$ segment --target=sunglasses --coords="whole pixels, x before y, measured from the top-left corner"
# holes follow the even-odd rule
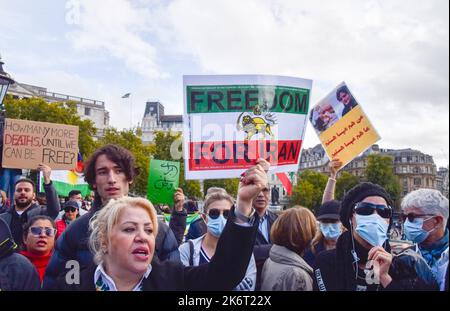
[[[430,216],[434,216],[436,215],[428,214],[418,214],[411,213],[407,214],[401,214],[401,216],[400,217],[402,222],[405,222],[407,218],[409,222],[414,222],[416,218],[424,218]]]
[[[75,212],[77,209],[73,207],[68,207],[63,210],[66,212]]]
[[[55,235],[56,231],[56,229],[48,227],[30,227],[30,231],[32,235],[37,237],[41,235],[43,231],[44,231],[47,236],[51,237]]]
[[[222,211],[218,209],[214,208],[212,209],[210,209],[207,214],[212,219],[216,219],[222,214],[225,219],[228,219],[229,213],[230,215],[230,210],[224,210]]]
[[[354,210],[356,214],[365,216],[372,215],[375,211],[383,218],[391,218],[393,213],[391,207],[386,205],[381,205],[365,202],[360,202],[355,205],[355,209]]]

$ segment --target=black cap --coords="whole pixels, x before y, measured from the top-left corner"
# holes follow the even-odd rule
[[[66,202],[65,202],[63,206],[64,210],[65,209],[69,207],[73,207],[77,209],[79,209],[79,207],[76,201],[70,200]]]
[[[355,205],[370,196],[378,196],[383,197],[386,201],[388,205],[392,207],[392,201],[389,195],[385,189],[378,185],[373,183],[368,182],[364,182],[357,185],[348,191],[344,197],[342,203],[340,215],[340,219],[342,223],[346,228],[350,230],[350,223],[349,221],[352,216]]]
[[[340,220],[341,201],[333,200],[324,203],[320,206],[316,214],[316,219],[320,221],[321,220],[327,219],[334,220]]]

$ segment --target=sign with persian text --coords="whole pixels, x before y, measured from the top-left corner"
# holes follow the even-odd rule
[[[311,110],[309,118],[330,160],[331,159],[340,159],[343,167],[381,138],[364,112],[361,106],[356,100],[344,82],[337,86],[337,87],[315,106]]]
[[[153,204],[166,204],[173,205],[173,196],[177,188],[178,188],[180,171],[180,162],[158,160],[154,159],[151,159],[150,162],[147,197]]]

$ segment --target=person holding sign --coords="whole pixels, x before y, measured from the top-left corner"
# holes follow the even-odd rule
[[[198,238],[186,242],[179,247],[181,260],[185,266],[198,266],[210,262],[216,251],[218,242],[234,204],[234,198],[225,192],[215,192],[207,197],[204,204],[204,211],[201,217],[206,224],[207,228],[207,232]],[[252,255],[244,278],[234,290],[239,291],[255,291],[256,277],[257,271],[254,256]]]
[[[94,203],[89,212],[75,220],[61,235],[57,240],[55,250],[46,271],[43,284],[43,288],[47,290],[55,288],[58,275],[67,272],[65,263],[75,260],[83,267],[90,266],[93,262],[93,255],[90,251],[87,243],[89,231],[89,222],[93,215],[100,210],[112,199],[118,199],[128,195],[130,186],[139,172],[135,166],[135,159],[131,152],[126,149],[119,146],[110,144],[97,149],[86,162],[84,171],[85,179],[91,188],[94,189],[95,195]],[[156,238],[156,246],[157,254],[160,260],[168,260],[179,261],[178,245],[172,232],[165,223],[159,221],[160,233]]]
[[[0,215],[0,216],[9,226],[15,242],[20,246],[23,244],[23,227],[28,220],[37,215],[46,215],[53,219],[57,217],[60,207],[56,191],[51,181],[51,168],[47,165],[40,163],[36,170],[43,172],[44,180],[44,188],[47,200],[47,207],[42,207],[37,203],[33,203],[35,196],[35,185],[32,180],[25,178],[19,179],[14,186],[14,206],[5,213]]]
[[[254,167],[247,170],[240,182],[236,207],[232,209],[217,245],[216,254],[209,263],[194,267],[185,267],[181,263],[161,262],[154,256],[155,248],[155,240],[158,230],[158,224],[155,209],[149,201],[141,198],[130,198],[124,197],[110,201],[92,220],[90,226],[92,230],[90,237],[90,245],[95,255],[95,261],[97,265],[92,265],[81,271],[79,284],[67,284],[64,274],[58,280],[58,289],[65,290],[129,291],[194,290],[232,290],[243,278],[252,254],[252,249],[258,224],[258,216],[252,206],[252,201],[267,184],[267,171],[270,165],[263,159],[259,159]]]
[[[438,290],[438,285],[425,261],[413,251],[406,251],[397,256],[392,256],[388,237],[388,233],[393,214],[391,198],[383,187],[369,182],[364,182],[350,189],[343,198],[340,214],[340,219],[347,231],[341,234],[336,245],[336,249],[321,252],[317,257],[315,263],[315,288],[321,291],[388,291],[411,290]]]

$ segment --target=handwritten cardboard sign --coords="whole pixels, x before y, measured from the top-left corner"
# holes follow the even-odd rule
[[[310,120],[318,135],[327,154],[330,159],[338,159],[342,162],[344,166],[373,144],[378,141],[380,137],[359,104],[353,96],[344,82],[343,82],[315,106],[310,110]]]
[[[167,161],[151,159],[150,164],[147,197],[153,204],[166,204],[173,205],[173,196],[175,191],[178,187],[179,182],[180,166],[180,162]]]
[[[2,167],[9,168],[36,169],[39,163],[43,163],[49,165],[53,170],[72,169],[76,166],[77,161],[79,128],[77,126],[25,120],[9,119],[5,119],[2,156]]]

